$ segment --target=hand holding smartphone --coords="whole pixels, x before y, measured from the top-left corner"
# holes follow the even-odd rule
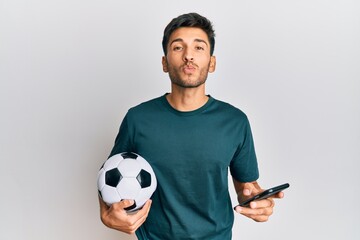
[[[239,206],[246,207],[248,207],[251,201],[256,201],[268,198],[283,190],[288,188],[290,186],[289,183],[286,183],[275,187],[270,188],[248,199],[240,203],[239,202]],[[234,209],[236,208],[235,206]]]

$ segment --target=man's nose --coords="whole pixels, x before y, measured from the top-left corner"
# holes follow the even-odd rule
[[[184,58],[183,60],[186,62],[188,61],[192,61],[194,60],[194,56],[192,51],[190,49],[186,49],[185,53],[184,51],[184,55],[183,59]]]

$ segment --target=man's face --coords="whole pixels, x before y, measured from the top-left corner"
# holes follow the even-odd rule
[[[210,56],[210,44],[206,33],[201,28],[187,27],[183,27],[174,31],[170,36],[169,42],[167,47],[168,51],[167,56],[164,56],[162,60],[163,68],[164,72],[168,72],[172,83],[180,87],[187,88],[194,88],[204,84],[207,78],[208,72],[213,72],[215,69],[215,65],[216,61],[214,56]]]

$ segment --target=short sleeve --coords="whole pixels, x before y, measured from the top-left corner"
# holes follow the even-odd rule
[[[238,181],[243,182],[249,182],[257,180],[259,176],[259,172],[253,139],[252,133],[248,119],[246,117],[246,121],[241,130],[240,134],[242,141],[240,142],[236,152],[230,164],[230,172],[233,177]]]
[[[115,140],[115,142],[109,157],[122,152],[133,151],[131,141],[131,134],[129,130],[128,121],[128,115],[126,115],[123,120],[120,126],[120,128]]]

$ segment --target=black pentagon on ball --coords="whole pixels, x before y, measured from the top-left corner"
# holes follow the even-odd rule
[[[138,155],[135,154],[130,152],[124,152],[126,153],[121,153],[121,155],[124,159],[128,158],[133,159],[137,159]]]
[[[142,188],[145,188],[150,186],[151,184],[151,174],[146,171],[143,169],[142,169],[136,178],[137,178],[138,181]]]
[[[106,172],[105,177],[105,183],[110,186],[115,187],[116,187],[122,178],[122,176],[117,167]]]

